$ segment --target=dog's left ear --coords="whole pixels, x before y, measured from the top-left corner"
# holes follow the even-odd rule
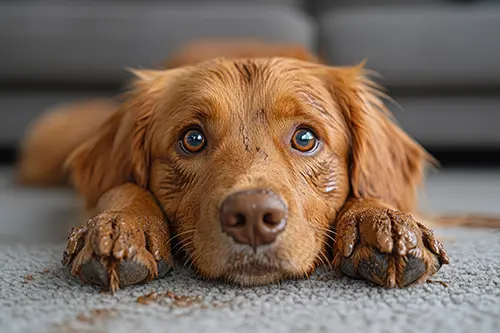
[[[383,101],[386,97],[377,84],[368,78],[368,73],[364,68],[364,64],[352,67],[329,67],[324,69],[327,73],[322,77],[327,81],[327,86],[344,117],[350,132],[350,172],[351,192],[354,197],[369,199],[381,199],[395,209],[406,211],[411,211],[414,207],[418,186],[422,184],[424,168],[427,162],[433,161],[432,157],[417,143],[408,136],[394,121]]]
[[[70,174],[73,185],[86,199],[88,207],[92,207],[103,193],[112,188],[131,181],[142,187],[147,187],[149,180],[150,151],[146,141],[148,130],[154,115],[158,110],[160,101],[168,94],[173,83],[183,73],[184,68],[166,71],[133,71],[137,78],[133,82],[128,96],[117,112],[111,115],[96,133],[72,152],[66,162],[66,168]]]

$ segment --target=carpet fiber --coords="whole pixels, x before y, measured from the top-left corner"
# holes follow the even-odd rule
[[[279,285],[254,288],[241,288],[214,282],[201,281],[193,277],[190,271],[181,268],[161,280],[120,291],[115,294],[100,293],[96,288],[82,285],[70,277],[59,265],[63,244],[26,245],[18,243],[0,245],[0,332],[129,332],[139,330],[143,332],[192,332],[196,331],[217,332],[353,332],[500,332],[500,232],[488,230],[449,229],[438,233],[445,237],[452,263],[433,278],[434,282],[401,290],[387,290],[375,287],[361,281],[333,277],[329,272],[320,272],[308,280],[283,282]],[[158,294],[140,298],[152,292]],[[447,286],[437,282],[445,282]]]
[[[12,169],[0,169],[0,333],[33,332],[192,332],[201,331],[210,333],[231,332],[245,333],[268,332],[375,332],[500,333],[500,232],[496,230],[476,230],[458,229],[438,230],[437,234],[442,236],[451,258],[451,265],[445,266],[433,280],[446,282],[448,287],[438,283],[425,284],[401,290],[385,290],[360,281],[334,277],[327,272],[320,272],[308,280],[283,282],[279,285],[255,288],[240,288],[219,283],[197,280],[188,270],[178,269],[163,279],[141,286],[126,289],[113,294],[99,293],[99,289],[82,285],[64,272],[60,264],[65,239],[70,225],[81,223],[78,211],[79,204],[68,190],[36,190],[19,188],[12,184]],[[431,175],[422,205],[432,211],[500,213],[500,171],[477,172],[461,171],[449,171]],[[152,292],[157,294],[140,298]]]

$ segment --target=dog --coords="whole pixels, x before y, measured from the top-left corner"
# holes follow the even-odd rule
[[[41,118],[30,130],[21,150],[17,179],[26,184],[62,184],[67,177],[85,199],[91,218],[81,226],[72,228],[62,262],[81,281],[115,290],[162,277],[172,269],[174,254],[182,254],[201,278],[222,280],[244,286],[264,285],[287,279],[306,278],[320,265],[330,266],[348,276],[389,288],[404,287],[425,281],[450,261],[443,245],[416,214],[416,190],[422,183],[426,166],[434,164],[433,158],[395,123],[384,103],[385,95],[362,64],[350,67],[330,67],[298,45],[271,45],[262,42],[226,43],[226,48],[213,42],[194,42],[182,49],[159,70],[135,70],[130,90],[121,104],[94,102],[94,111],[89,103],[66,106]],[[67,144],[61,145],[62,138],[50,139],[61,127],[66,130]],[[92,111],[87,115],[67,116],[82,109]],[[56,154],[50,164],[44,158]],[[48,169],[52,177],[45,178]]]

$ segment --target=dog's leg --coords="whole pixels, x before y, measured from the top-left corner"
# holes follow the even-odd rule
[[[172,261],[169,232],[161,210],[156,203],[152,195],[137,185],[129,183],[110,190],[103,195],[99,200],[95,211],[96,215],[82,226],[73,228],[64,254],[63,264],[71,269],[71,273],[85,282],[101,285],[114,291],[125,286],[142,283],[163,276],[172,269]]]
[[[411,284],[421,282],[438,271],[443,264],[448,264],[449,260],[443,246],[434,236],[432,231],[420,223],[415,221],[410,215],[389,208],[381,202],[355,199],[349,201],[337,220],[334,252],[334,266],[345,274],[354,278],[362,278],[386,287],[404,287]]]

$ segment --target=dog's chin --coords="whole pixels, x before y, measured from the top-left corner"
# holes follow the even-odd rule
[[[281,269],[269,266],[246,265],[237,269],[238,270],[233,269],[226,273],[226,280],[237,285],[248,287],[253,286],[257,286],[273,284],[285,279],[287,275]]]
[[[201,276],[209,279],[215,279],[224,281],[228,283],[246,287],[268,285],[278,283],[283,280],[300,278],[308,276],[315,266],[314,262],[301,262],[294,258],[290,259],[283,255],[283,249],[278,244],[264,245],[254,249],[247,245],[230,243],[229,246],[218,251],[223,254],[215,257],[198,257],[199,261],[195,262],[195,266]]]

